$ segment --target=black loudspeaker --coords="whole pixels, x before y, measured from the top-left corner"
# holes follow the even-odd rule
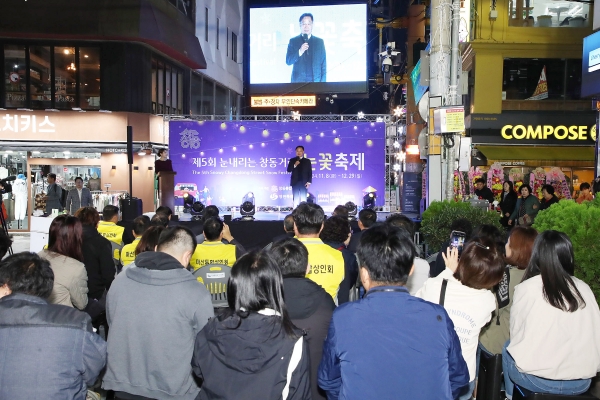
[[[133,133],[132,126],[127,126],[127,150],[128,164],[132,165],[133,163]]]
[[[137,217],[143,214],[143,207],[142,200],[134,197],[132,198],[125,198],[120,200],[121,216],[123,221],[133,221]]]

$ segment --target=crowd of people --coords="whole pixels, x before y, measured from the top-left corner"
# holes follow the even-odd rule
[[[575,394],[585,392],[600,369],[600,309],[590,287],[574,276],[573,245],[564,233],[553,231],[539,232],[519,221],[540,207],[527,184],[521,187],[521,199],[509,199],[510,183],[502,204],[513,202],[515,209],[502,208],[507,227],[517,220],[508,235],[491,225],[472,227],[467,220],[454,221],[451,228],[465,233],[466,241],[460,252],[450,241],[442,246],[438,259],[431,265],[419,256],[413,220],[397,213],[378,223],[375,211],[363,208],[358,215],[359,232],[353,233],[346,208],[338,206],[329,218],[317,204],[301,203],[284,220],[282,232],[266,248],[246,250],[232,235],[215,206],[205,208],[202,235],[195,235],[185,227],[170,222],[171,210],[161,206],[153,217],[141,216],[134,219],[131,232],[118,225],[118,208],[108,205],[101,218],[92,206],[53,219],[47,247],[38,254],[23,252],[4,258],[0,264],[0,347],[3,357],[0,373],[0,399],[84,399],[100,387],[116,399],[336,399],[340,398],[471,399],[476,391],[479,354],[502,354],[506,397],[511,399],[516,385],[535,392]],[[212,292],[194,272],[216,265],[229,268],[225,308],[213,308]],[[9,238],[0,234],[0,254],[3,258],[11,242]]]

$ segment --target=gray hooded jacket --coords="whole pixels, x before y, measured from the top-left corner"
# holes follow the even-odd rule
[[[110,327],[107,369],[103,382],[104,389],[158,399],[194,399],[200,390],[193,377],[191,363],[196,335],[214,314],[210,295],[204,286],[172,256],[159,252],[145,252],[136,257],[135,266],[121,273],[113,282],[107,296],[107,316]]]

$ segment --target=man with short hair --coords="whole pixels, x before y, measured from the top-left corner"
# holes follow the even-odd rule
[[[207,221],[210,218],[215,217],[219,217],[219,210],[217,206],[213,205],[209,205],[204,209],[203,214],[203,221]],[[202,233],[196,236],[197,244],[202,244],[205,240],[204,233]]]
[[[322,241],[319,236],[324,224],[324,211],[319,205],[303,202],[292,213],[294,220],[294,230],[297,238],[307,247],[309,254],[309,262],[311,268],[306,277],[318,284],[330,295],[336,304],[338,303],[338,293],[340,284],[344,278],[345,274],[344,259],[341,252],[329,246]]]
[[[0,372],[0,399],[64,399],[85,400],[88,386],[93,385],[105,365],[107,349],[105,341],[92,330],[91,320],[88,314],[67,306],[55,304],[48,304],[47,300],[53,289],[54,275],[49,263],[34,253],[23,252],[8,257],[0,263],[0,346],[2,357]]]
[[[426,399],[447,400],[456,399],[463,387],[469,383],[469,374],[453,324],[443,307],[412,296],[404,286],[412,269],[416,251],[410,238],[386,223],[364,231],[358,251],[361,280],[367,292],[361,300],[347,303],[335,310],[324,346],[318,377],[319,386],[328,393],[328,399],[345,398],[350,392],[353,398],[376,399]]]
[[[308,250],[299,240],[292,238],[284,238],[283,240],[275,242],[268,252],[282,270],[286,307],[294,325],[305,331],[310,357],[310,369],[312,400],[325,399],[325,393],[318,388],[317,379],[318,366],[321,359],[324,342],[335,305],[332,299],[322,287],[305,277],[310,268],[308,260]]]
[[[294,219],[292,214],[288,214],[284,219],[283,224],[284,229],[284,233],[277,236],[273,238],[271,242],[265,249],[269,249],[276,242],[284,240],[288,238],[292,238],[295,236],[294,229]]]
[[[155,252],[143,252],[135,258],[135,266],[127,269],[115,279],[107,296],[107,318],[110,328],[108,343],[108,363],[102,386],[108,390],[114,390],[117,399],[195,399],[200,390],[192,375],[191,362],[196,335],[214,315],[210,295],[204,285],[199,284],[194,276],[186,269],[196,244],[194,235],[189,229],[179,226],[162,231]]]
[[[135,260],[135,250],[143,234],[150,226],[150,221],[149,216],[143,215],[136,217],[133,221],[133,227],[132,232],[134,239],[132,243],[124,245],[121,251],[121,256],[120,260],[122,265],[125,266],[129,264]]]
[[[415,295],[429,277],[430,267],[428,262],[417,255],[414,260],[414,268],[413,273],[409,276],[405,286],[411,295]],[[415,229],[413,221],[406,216],[398,213],[394,214],[390,214],[386,220],[385,223],[405,231],[408,237],[410,237],[414,242]]]
[[[47,176],[47,181],[48,185],[47,187],[46,196],[43,197],[46,202],[46,214],[51,214],[53,209],[63,210],[63,208],[60,201],[62,197],[62,187],[56,183],[56,174],[50,172]]]
[[[357,248],[360,241],[361,236],[364,230],[368,229],[374,225],[377,221],[377,214],[373,209],[364,208],[359,212],[358,217],[358,226],[360,231],[353,234],[351,239],[347,247],[351,251],[355,253],[357,252]]]
[[[161,206],[156,209],[156,214],[159,214],[165,216],[170,222],[173,213],[169,206]]]
[[[290,39],[287,47],[286,60],[286,65],[293,65],[291,79],[291,83],[300,82],[326,82],[327,65],[326,64],[326,51],[323,39],[317,37],[312,34],[314,21],[312,13],[304,13],[299,18],[300,34]]]
[[[99,222],[97,229],[100,234],[111,242],[113,259],[118,272],[121,267],[120,258],[121,250],[124,244],[123,239],[124,227],[117,225],[119,218],[119,208],[112,205],[108,205],[104,207],[102,214],[102,221]]]
[[[65,208],[68,210],[69,214],[74,215],[76,211],[80,208],[84,207],[93,206],[93,201],[91,193],[89,189],[83,187],[83,179],[80,177],[75,177],[75,188],[69,191],[66,199],[66,203]]]
[[[486,200],[490,203],[493,203],[495,199],[493,193],[490,188],[487,187],[486,181],[482,178],[478,178],[475,182],[475,195],[479,197],[479,199]]]
[[[593,201],[594,198],[591,192],[591,187],[589,183],[585,182],[584,182],[580,184],[580,190],[579,197],[574,196],[576,195],[576,191],[573,192],[573,197],[575,200],[576,197],[576,202],[580,204],[585,201]]]
[[[290,159],[288,164],[287,171],[291,173],[290,182],[290,186],[292,187],[293,195],[293,206],[296,207],[302,202],[307,201],[307,192],[312,182],[312,164],[310,159],[306,158],[304,148],[303,146],[297,146],[295,150],[296,153],[296,157]]]
[[[228,225],[223,223],[218,217],[210,217],[204,224],[203,229],[205,240],[203,243],[197,245],[190,261],[190,266],[195,270],[205,265],[214,264],[220,264],[232,266],[238,258],[242,256],[246,252],[242,245],[234,239],[230,232]],[[228,242],[223,243],[223,239]]]

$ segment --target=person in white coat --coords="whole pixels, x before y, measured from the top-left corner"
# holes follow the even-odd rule
[[[476,369],[476,359],[480,329],[490,321],[492,312],[496,309],[495,295],[489,290],[501,280],[504,270],[504,260],[501,250],[494,241],[486,237],[476,237],[467,243],[464,248],[459,261],[457,248],[450,248],[444,257],[446,269],[436,277],[428,279],[420,290],[416,293],[416,297],[435,303],[443,305],[451,319],[461,344],[462,355],[469,368],[469,387],[460,395],[459,400],[465,400],[470,399],[475,385]]]
[[[522,281],[515,289],[510,318],[510,339],[505,345],[502,357],[506,395],[511,400],[516,384],[525,389],[540,393],[574,395],[587,392],[592,379],[600,369],[600,311],[593,292],[587,284],[573,276],[575,262],[572,244],[568,236],[561,232],[550,230],[542,233],[536,238],[531,258]]]

